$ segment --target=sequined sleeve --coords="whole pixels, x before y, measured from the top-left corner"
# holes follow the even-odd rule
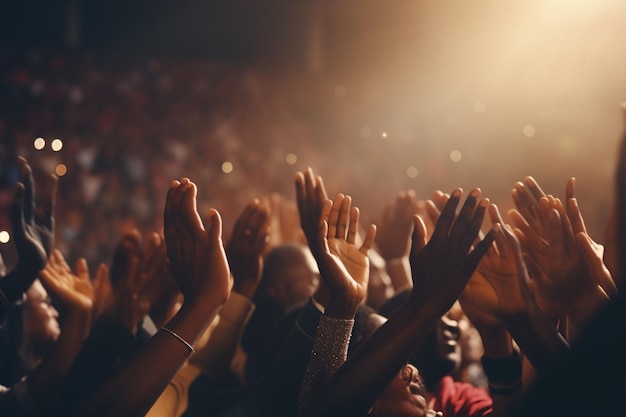
[[[349,342],[354,323],[354,320],[348,320],[333,318],[322,314],[318,327],[308,366],[303,381],[300,393],[299,408],[299,415],[303,415],[311,400],[319,390],[322,385],[327,382],[342,365],[346,361]]]

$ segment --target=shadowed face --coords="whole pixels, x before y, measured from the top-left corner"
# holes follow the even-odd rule
[[[34,353],[43,356],[57,340],[60,334],[60,328],[57,320],[58,316],[57,310],[50,304],[50,300],[46,291],[40,282],[36,280],[26,293],[27,297],[24,304],[23,317],[24,331],[31,342]]]
[[[421,417],[426,415],[427,407],[425,388],[417,370],[413,365],[407,364],[390,383],[379,397],[373,408],[371,416],[382,417]]]

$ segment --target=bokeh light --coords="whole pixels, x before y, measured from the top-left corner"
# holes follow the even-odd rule
[[[452,150],[450,153],[450,157],[451,161],[456,162],[457,162],[461,161],[462,157],[462,153],[458,150]]]
[[[381,136],[384,140],[388,139],[388,136],[387,132],[382,132]]]
[[[418,175],[418,171],[416,167],[412,166],[409,166],[406,171],[406,175],[410,178],[416,178]]]
[[[298,160],[297,155],[293,153],[288,153],[285,158],[286,162],[290,165],[294,165]]]
[[[56,152],[60,151],[63,147],[63,143],[61,139],[59,138],[55,138],[51,143],[51,149]]]
[[[67,171],[67,167],[66,165],[61,163],[56,166],[55,171],[56,175],[60,177],[66,175]]]
[[[37,150],[42,150],[45,146],[45,139],[41,137],[39,137],[34,140],[34,148]]]
[[[2,231],[0,231],[0,242],[1,244],[5,244],[9,242],[10,240],[10,235],[8,231],[4,230]]]
[[[224,162],[221,167],[223,173],[228,174],[232,172],[233,170],[233,165],[232,163],[227,161],[228,162]]]
[[[525,136],[531,138],[535,136],[536,132],[535,126],[528,124],[523,127],[523,132]]]

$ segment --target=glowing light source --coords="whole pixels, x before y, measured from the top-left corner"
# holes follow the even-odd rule
[[[64,176],[67,172],[67,166],[64,164],[58,164],[55,169],[55,171],[56,175],[60,177]]]
[[[387,132],[382,132],[381,136],[385,141],[388,137],[388,136]]]
[[[342,85],[336,85],[334,88],[334,93],[336,97],[340,98],[344,98],[347,94],[347,90],[346,86]]]
[[[286,162],[290,165],[294,165],[297,161],[298,160],[297,155],[296,155],[293,153],[288,153],[285,158]]]
[[[8,231],[2,230],[4,231],[0,231],[0,243],[5,244],[9,242],[10,240],[10,235]]]
[[[409,166],[406,171],[406,175],[410,178],[416,178],[418,175],[418,171],[416,167],[412,166]]]
[[[535,136],[536,132],[535,126],[528,124],[523,127],[523,131],[524,135],[530,138]]]
[[[231,173],[233,170],[233,164],[230,162],[224,162],[221,167],[222,171],[227,174]]]
[[[57,138],[51,142],[51,149],[56,152],[60,151],[63,147],[63,143],[61,139]]]
[[[456,162],[457,162],[461,161],[462,157],[462,153],[460,151],[456,150],[452,150],[450,153],[450,157],[451,161]]]
[[[39,137],[35,139],[34,144],[34,148],[37,150],[42,150],[45,146],[45,139],[41,137]]]

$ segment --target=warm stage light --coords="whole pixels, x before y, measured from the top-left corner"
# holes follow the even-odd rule
[[[233,164],[230,162],[224,162],[221,167],[223,173],[228,174],[232,172],[233,170]]]
[[[3,231],[5,230],[1,231],[0,232],[0,243],[5,244],[9,242],[10,240],[10,235],[8,231]]]
[[[37,150],[42,150],[45,146],[45,139],[41,137],[39,137],[35,139],[34,144],[34,148]]]
[[[456,150],[452,150],[450,153],[450,157],[451,161],[456,162],[457,162],[461,161],[462,157],[462,153],[460,151]]]
[[[535,136],[536,132],[535,126],[528,124],[523,127],[523,132],[525,136],[530,138]]]
[[[416,167],[410,166],[412,167],[408,167],[406,171],[406,175],[410,178],[416,178],[418,175],[418,171]]]
[[[64,176],[67,172],[67,166],[64,164],[60,164],[56,166],[55,171],[56,175],[60,177]]]
[[[290,165],[294,165],[297,161],[298,160],[297,155],[296,155],[293,153],[288,153],[285,158],[286,162]]]
[[[61,139],[57,138],[51,142],[51,149],[56,152],[60,151],[63,147],[63,143]]]

